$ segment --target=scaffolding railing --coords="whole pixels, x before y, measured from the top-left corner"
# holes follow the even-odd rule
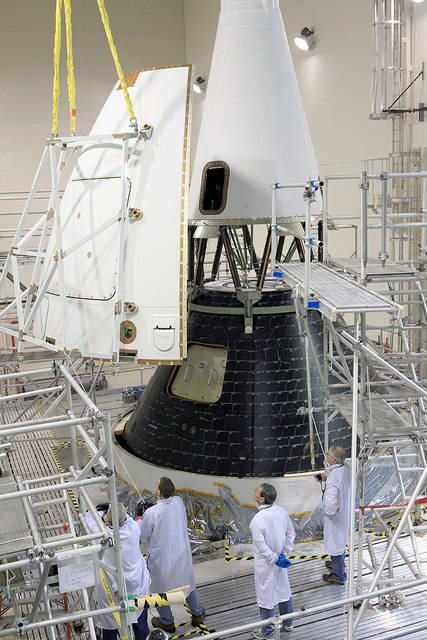
[[[95,585],[97,567],[107,547],[113,545],[116,569],[102,565],[108,576],[116,581],[118,603],[102,611],[119,613],[122,629],[130,625],[125,604],[127,594],[120,554],[120,543],[111,431],[108,416],[103,414],[76,382],[66,366],[61,365],[50,370],[55,383],[33,391],[1,396],[0,405],[13,405],[18,408],[30,398],[37,397],[41,402],[46,396],[50,398],[49,406],[34,419],[3,422],[0,426],[0,441],[15,450],[15,457],[26,443],[33,447],[52,430],[63,432],[71,441],[73,463],[62,473],[53,471],[43,476],[27,477],[3,475],[0,502],[15,518],[8,519],[4,526],[0,551],[2,559],[1,569],[6,575],[6,591],[13,604],[16,619],[8,628],[0,631],[0,637],[14,632],[21,634],[44,626],[51,640],[58,638],[57,625],[87,619],[89,634],[92,640],[96,639],[94,620],[100,613],[93,601],[90,585]],[[67,612],[53,609],[52,603],[58,596],[57,589],[50,584],[49,573],[53,565],[61,566],[67,564],[67,576],[62,579],[69,587]],[[106,491],[112,512],[113,539],[97,511],[90,492],[94,486]],[[20,588],[9,581],[9,573],[18,569],[26,573],[26,589],[33,585],[34,595],[29,603],[18,597]],[[47,368],[0,375],[1,387],[11,379],[30,378],[48,372]],[[87,529],[83,515],[85,511],[92,512],[100,531],[94,534]],[[73,389],[85,406],[84,416],[76,417],[73,408]],[[83,466],[79,463],[78,440],[84,441],[89,461]],[[53,513],[57,520],[44,527],[39,514],[46,510]],[[93,581],[80,574],[82,560],[86,566],[93,564]],[[93,436],[101,424],[104,428],[104,443]],[[16,524],[16,532],[7,541],[7,532],[11,522]],[[22,612],[20,604],[25,601],[29,610]],[[61,570],[59,570],[59,586],[61,590]]]

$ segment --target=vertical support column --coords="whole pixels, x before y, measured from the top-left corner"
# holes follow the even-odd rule
[[[53,143],[49,148],[50,165],[52,185],[52,193],[53,205],[55,212],[56,251],[56,260],[58,265],[59,281],[59,287],[62,310],[63,334],[63,347],[67,347],[69,342],[69,332],[67,311],[65,278],[63,258],[62,237],[62,231],[59,196],[58,189],[58,179],[56,157],[56,148]]]
[[[310,364],[310,357],[309,339],[307,333],[309,329],[308,324],[308,319],[307,317],[306,326],[306,333],[304,337],[305,354],[306,364],[307,392],[309,427],[310,460],[312,469],[316,469],[315,460],[315,452],[314,445],[315,437],[314,432],[313,417],[312,394]],[[307,315],[307,309],[306,307],[303,314]]]
[[[323,262],[323,222],[321,219],[318,223],[318,239],[319,243],[318,248],[318,260],[319,262]]]
[[[312,203],[311,195],[312,197],[311,184],[310,186],[310,193],[305,197],[306,203],[305,237],[304,243],[305,247],[305,292],[304,301],[305,311],[308,307],[308,303],[310,296],[309,292],[310,286],[311,264],[311,247],[310,243],[311,231],[311,201]],[[306,187],[307,192],[308,187]]]
[[[353,387],[352,392],[353,396],[352,417],[352,434],[351,457],[351,485],[350,508],[350,526],[349,547],[350,551],[348,571],[348,597],[351,598],[354,594],[354,544],[355,512],[355,503],[357,476],[357,443],[358,421],[358,393],[359,385],[358,381],[359,375],[359,352],[358,348],[354,348],[353,357]],[[351,603],[348,608],[347,635],[348,640],[352,638],[353,616],[353,607]],[[354,313],[354,337],[358,342],[360,334],[360,314]]]
[[[369,184],[366,171],[361,172],[361,181],[360,185],[361,193],[361,280],[364,285],[366,282],[366,276],[368,253],[368,196]]]
[[[271,234],[270,257],[271,266],[270,273],[272,278],[275,270],[275,261],[277,246],[276,226],[277,222],[277,214],[276,193],[279,186],[277,182],[271,185],[272,191],[272,211]]]
[[[328,259],[329,254],[328,251],[328,200],[329,193],[328,192],[329,186],[329,182],[328,177],[324,178],[323,197],[323,224],[322,228],[323,236],[322,240],[323,240],[322,254],[323,261],[327,264],[329,260]]]
[[[324,452],[328,451],[329,447],[329,412],[328,408],[329,398],[329,387],[328,364],[328,326],[325,318],[322,313],[323,337],[323,366],[325,385],[325,393],[323,401],[325,407],[323,412],[324,420]]]
[[[125,137],[122,142],[122,156],[121,179],[121,213],[119,227],[119,245],[117,265],[116,284],[116,294],[115,298],[116,302],[115,315],[115,329],[112,361],[117,364],[119,363],[120,340],[120,326],[123,310],[123,287],[124,281],[123,274],[126,236],[128,219],[127,206],[127,191],[128,157],[129,139]]]
[[[117,503],[116,480],[115,475],[113,471],[114,465],[112,443],[112,435],[109,415],[104,415],[104,434],[107,456],[107,463],[111,474],[108,480],[108,489],[112,515],[113,534],[115,543],[114,546],[115,564],[117,572],[118,594],[120,602],[123,602],[127,592],[121,559],[121,551],[119,525]],[[120,615],[121,624],[120,637],[126,637],[128,633],[124,630],[128,627],[127,614],[125,611],[121,610]]]
[[[386,171],[380,174],[381,185],[382,187],[382,201],[381,224],[381,247],[380,254],[379,258],[381,263],[384,265],[388,257],[387,246],[387,208],[388,186],[388,177]]]

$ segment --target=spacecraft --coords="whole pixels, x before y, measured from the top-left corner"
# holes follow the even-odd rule
[[[302,511],[319,500],[314,485],[307,412],[306,361],[291,289],[270,274],[272,185],[279,181],[293,183],[316,178],[318,171],[279,6],[278,0],[222,0],[219,21],[192,175],[189,199],[189,311],[187,333],[188,354],[183,364],[159,365],[134,412],[116,427],[116,470],[128,483],[137,481],[139,489],[150,488],[154,477],[169,475],[177,486],[215,494],[217,484],[227,484],[242,502],[252,502],[252,490],[262,481],[274,481],[279,499],[292,511]],[[277,221],[302,228],[300,221],[306,210],[300,189],[285,189],[277,193]],[[341,418],[329,422],[329,439],[349,445],[349,429]],[[322,350],[322,320],[317,311],[309,313],[310,331],[320,359]],[[284,236],[277,242],[276,259],[288,259],[295,250],[303,261],[305,252],[297,236],[283,258]],[[313,405],[323,406],[323,391],[312,360],[310,364]],[[255,252],[254,237],[257,233],[264,245],[262,256]],[[323,413],[316,418],[319,438],[324,434]],[[315,446],[315,465],[323,467],[323,453]],[[207,261],[208,240],[216,246],[212,262]],[[311,205],[313,214],[321,210],[319,199]],[[228,273],[219,276],[224,262]]]

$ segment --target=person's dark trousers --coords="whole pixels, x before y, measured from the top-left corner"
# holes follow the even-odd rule
[[[332,571],[333,575],[336,579],[340,581],[345,582],[347,578],[347,575],[345,569],[345,553],[335,556],[330,556],[332,564]]]
[[[149,630],[147,619],[147,610],[144,610],[139,617],[137,623],[132,624],[133,630],[135,636],[135,640],[146,640]],[[118,640],[119,635],[117,629],[102,629],[102,640]]]
[[[293,612],[293,608],[292,597],[289,600],[279,603],[279,611],[280,615],[285,615],[285,614]],[[274,616],[275,614],[274,608],[270,609],[259,607],[261,619],[264,620]],[[265,635],[269,635],[273,633],[274,629],[271,625],[267,625],[262,627],[262,633]],[[284,621],[285,626],[292,626],[293,624],[292,618]]]

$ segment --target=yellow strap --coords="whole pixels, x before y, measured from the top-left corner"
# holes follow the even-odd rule
[[[112,607],[116,606],[116,604],[111,593],[106,577],[102,569],[100,568],[99,568],[101,579],[102,585],[104,589],[110,607]],[[113,612],[114,617],[119,627],[120,630],[121,627],[121,623],[119,614],[117,612]]]
[[[67,53],[67,67],[68,73],[67,78],[69,103],[70,121],[70,126],[71,132],[75,134],[76,130],[76,109],[75,86],[75,81],[73,60],[72,37],[71,8],[71,0],[64,0],[64,5],[66,29]]]
[[[54,70],[53,93],[52,124],[52,136],[55,137],[58,135],[58,112],[60,88],[59,75],[59,68],[61,45],[61,22],[62,0],[57,0],[56,5],[55,30],[54,55]]]
[[[136,121],[136,120],[132,104],[129,94],[126,81],[119,61],[117,52],[112,35],[108,15],[105,7],[104,0],[97,0],[99,9],[109,45],[114,61],[127,106],[131,121]]]

